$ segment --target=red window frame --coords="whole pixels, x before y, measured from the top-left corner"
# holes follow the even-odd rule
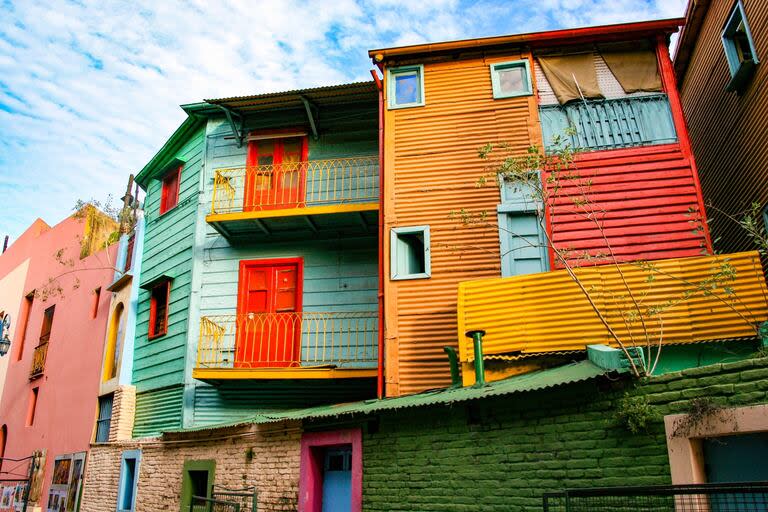
[[[175,207],[178,203],[181,177],[183,165],[180,165],[169,172],[163,177],[162,182],[160,208],[159,214],[162,215]]]
[[[150,340],[167,334],[168,329],[168,325],[170,290],[170,281],[165,281],[151,288],[150,293],[150,312],[148,332],[148,337]],[[165,302],[164,307],[161,311],[163,318],[159,330],[157,327],[159,303],[159,298],[163,298]]]

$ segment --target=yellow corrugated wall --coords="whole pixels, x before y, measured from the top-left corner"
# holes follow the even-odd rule
[[[622,342],[628,345],[633,341],[644,347],[646,331],[653,342],[684,343],[755,335],[754,324],[768,319],[768,293],[757,251],[725,255],[673,259],[654,261],[652,270],[637,264],[608,265],[574,270],[576,274]],[[470,281],[460,283],[458,334],[461,361],[472,360],[472,345],[462,334],[469,329],[486,329],[483,346],[485,354],[518,353],[539,353],[569,350],[583,350],[587,344],[606,344],[617,345],[573,279],[563,270],[531,275]],[[625,322],[623,313],[636,310],[627,290],[627,285],[642,309],[672,302],[662,313],[653,318],[648,317],[645,331],[639,321]],[[733,293],[729,295],[720,287],[707,294],[697,290],[697,286],[714,277],[726,261],[736,271],[733,281],[721,281],[722,285],[732,288]],[[694,292],[690,298],[682,299],[686,290]]]
[[[500,276],[499,245],[495,211],[500,199],[496,186],[476,187],[477,181],[484,172],[484,163],[478,157],[477,149],[489,142],[508,142],[521,152],[540,140],[535,96],[493,100],[489,63],[519,59],[530,55],[510,54],[502,56],[424,64],[425,106],[396,110],[387,110],[385,116],[385,216],[386,380],[388,397],[448,385],[450,381],[448,363],[442,347],[456,344],[456,293],[459,282],[479,278]],[[390,227],[430,225],[432,277],[428,279],[389,281]],[[494,228],[467,228],[449,216],[450,212],[462,208],[475,213],[487,211]]]

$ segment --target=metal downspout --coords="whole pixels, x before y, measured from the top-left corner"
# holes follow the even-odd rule
[[[383,86],[382,82],[375,70],[370,70],[378,89],[379,106],[378,119],[379,153],[379,199],[378,222],[378,311],[379,315],[377,377],[377,396],[380,400],[384,395],[384,342],[385,338],[384,311],[384,215],[384,109]]]

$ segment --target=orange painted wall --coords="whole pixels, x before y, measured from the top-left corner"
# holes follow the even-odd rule
[[[54,457],[59,455],[87,451],[94,431],[103,347],[110,297],[106,289],[114,275],[113,265],[116,257],[116,245],[80,260],[80,240],[84,234],[85,222],[71,216],[50,229],[44,226],[32,235],[27,232],[0,257],[0,279],[17,267],[20,261],[29,260],[29,267],[21,293],[25,295],[36,289],[40,289],[53,277],[57,276],[62,292],[43,301],[41,297],[34,300],[27,326],[22,357],[18,360],[21,326],[15,326],[12,341],[4,390],[0,402],[0,424],[7,426],[8,433],[5,456],[15,458],[27,457],[35,450],[47,450],[41,502],[44,509],[51,480]],[[37,345],[45,309],[56,304],[44,375],[32,381],[29,380],[34,350]],[[40,387],[33,426],[26,425],[31,393],[33,387]],[[97,316],[93,317],[93,289],[102,287]],[[53,255],[63,247],[62,260],[72,259],[74,267],[62,265]]]
[[[424,74],[426,106],[385,111],[385,255],[390,255],[389,233],[392,227],[430,225],[432,278],[396,281],[390,280],[389,258],[385,257],[386,395],[393,396],[448,385],[450,381],[447,359],[442,347],[456,344],[456,292],[459,281],[500,276],[499,244],[495,211],[500,199],[498,188],[493,185],[477,188],[477,181],[486,172],[485,163],[478,156],[478,148],[489,142],[508,142],[521,153],[540,139],[535,96],[493,100],[489,64],[530,57],[529,53],[510,53],[500,56],[424,63]],[[492,227],[466,227],[449,213],[462,208],[475,213],[488,212]]]

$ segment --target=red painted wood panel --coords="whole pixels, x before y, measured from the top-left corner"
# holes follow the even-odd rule
[[[558,190],[544,178],[550,196],[547,203],[548,224],[555,248],[569,251],[569,260],[574,264],[585,264],[585,253],[594,258],[589,264],[610,261],[611,250],[618,261],[647,260],[694,256],[698,256],[707,251],[707,233],[696,230],[700,196],[691,162],[677,144],[639,148],[585,153],[576,156],[569,179],[560,179]],[[551,260],[556,268],[563,268],[551,253]]]

